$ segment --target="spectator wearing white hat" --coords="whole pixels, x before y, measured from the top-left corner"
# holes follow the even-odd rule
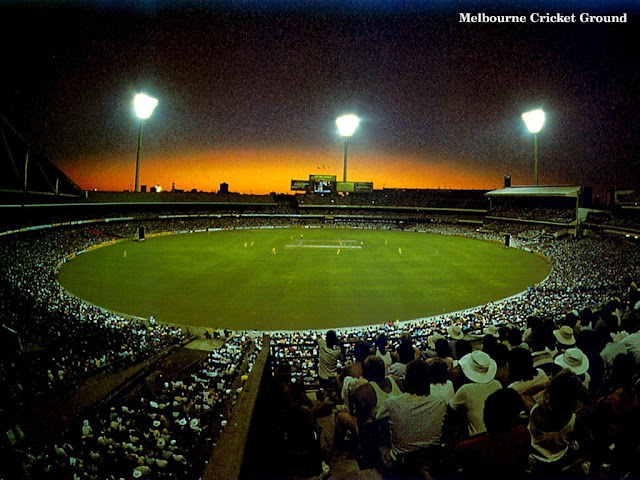
[[[498,327],[494,325],[489,325],[483,329],[483,334],[487,335],[491,335],[497,338],[500,336]]]
[[[563,353],[557,356],[553,362],[564,369],[567,369],[571,371],[578,377],[585,388],[589,388],[590,377],[588,373],[589,365],[589,360],[579,348],[569,348]]]
[[[465,335],[461,326],[459,325],[449,325],[446,330],[449,337],[448,340],[451,350],[453,359],[457,360],[465,354],[459,354],[456,350],[456,346],[458,342],[465,339]]]
[[[559,372],[562,368],[554,363],[554,359],[558,352],[556,347],[557,341],[550,331],[546,331],[542,329],[538,329],[533,331],[529,341],[529,349],[532,353],[533,367],[542,369],[547,375],[550,378]]]
[[[439,340],[444,339],[444,336],[439,333],[435,332],[427,337],[427,349],[423,353],[423,358],[431,360],[429,359],[437,358],[438,355],[436,351],[436,341]]]
[[[484,403],[489,395],[503,386],[494,378],[497,370],[497,364],[489,355],[482,351],[476,350],[460,359],[459,363],[464,374],[471,382],[461,386],[450,401],[449,405],[453,411],[466,411],[469,437],[486,431],[483,416]]]
[[[447,328],[447,332],[450,337],[454,340],[461,340],[464,338],[464,334],[461,326],[459,325],[452,325],[448,327]]]
[[[439,333],[438,334],[437,332],[432,334],[427,337],[427,342],[428,346],[431,350],[435,350],[435,343],[438,339],[442,339],[445,337]]]
[[[576,342],[573,329],[567,325],[563,325],[558,329],[553,331],[553,335],[554,335],[557,341],[557,345],[559,350],[563,350],[569,348],[577,343]]]

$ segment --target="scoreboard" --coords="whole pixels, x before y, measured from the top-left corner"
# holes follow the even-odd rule
[[[365,193],[373,191],[373,182],[345,182],[337,181],[336,175],[310,175],[308,180],[291,180],[291,191],[303,191],[307,193],[323,194],[344,193]]]

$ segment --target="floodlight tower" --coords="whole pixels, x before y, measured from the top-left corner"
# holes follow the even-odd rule
[[[360,120],[357,116],[350,114],[341,116],[336,119],[336,123],[340,134],[344,139],[344,161],[343,178],[343,182],[347,182],[347,162],[348,142],[348,138],[352,136],[357,128],[359,124]]]
[[[136,161],[135,184],[135,191],[140,192],[140,155],[142,143],[143,127],[144,123],[152,114],[158,103],[158,100],[143,93],[139,93],[134,98],[133,104],[136,115],[140,120],[140,125]]]
[[[522,118],[529,132],[534,134],[534,185],[538,187],[538,158],[537,135],[541,130],[545,121],[545,115],[544,111],[540,109],[536,109],[522,114]]]

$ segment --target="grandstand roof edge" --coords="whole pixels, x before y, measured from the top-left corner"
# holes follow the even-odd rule
[[[523,197],[528,196],[545,196],[568,197],[578,197],[583,187],[577,186],[526,186],[524,187],[507,187],[500,189],[489,191],[484,195],[488,197],[495,196],[519,196]]]
[[[306,208],[311,209],[322,209],[357,210],[374,209],[378,210],[383,209],[395,210],[422,211],[449,211],[475,213],[486,213],[488,209],[474,209],[458,208],[413,206],[365,205],[319,205],[299,204],[298,207],[304,209]]]
[[[67,206],[97,206],[120,205],[201,205],[235,206],[277,206],[278,204],[274,202],[266,202],[262,203],[258,202],[183,202],[76,202],[74,203],[42,204],[29,204],[24,206],[28,207]]]

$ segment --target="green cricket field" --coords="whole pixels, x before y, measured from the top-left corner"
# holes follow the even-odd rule
[[[110,310],[147,318],[152,315],[159,321],[178,324],[238,330],[297,330],[334,328],[378,324],[390,321],[415,319],[461,310],[511,296],[544,279],[549,274],[549,264],[537,255],[495,243],[452,236],[399,231],[321,228],[276,228],[209,232],[153,237],[141,242],[126,240],[82,254],[64,264],[59,273],[59,281],[71,294]]]

